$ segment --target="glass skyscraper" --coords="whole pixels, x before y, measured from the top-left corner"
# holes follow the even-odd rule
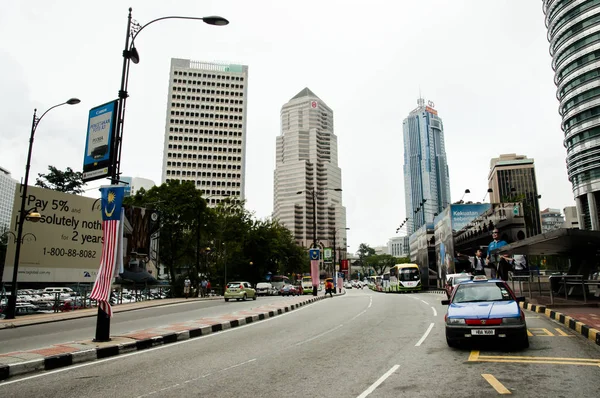
[[[557,87],[557,97],[560,103],[559,112],[562,117],[562,128],[564,132],[564,144],[567,150],[567,165],[568,177],[571,182],[579,217],[579,225],[580,229],[600,230],[599,214],[600,210],[600,0],[543,0],[543,7],[550,45],[550,53],[552,57],[552,67],[555,72],[554,80]]]
[[[435,215],[440,214],[445,207],[450,204],[450,196],[449,175],[445,150],[443,124],[431,101],[426,105],[424,99],[418,98],[418,108],[413,110],[403,122],[404,154],[404,176],[406,216],[409,219],[407,223],[407,232],[409,236],[423,225],[432,223]]]

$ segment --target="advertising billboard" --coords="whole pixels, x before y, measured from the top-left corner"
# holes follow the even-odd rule
[[[111,174],[111,167],[113,159],[113,149],[114,137],[118,118],[117,111],[117,100],[116,100],[91,109],[89,113],[89,117],[83,165],[83,181],[85,182],[106,177]]]
[[[18,282],[47,282],[51,283],[66,282],[94,282],[99,267],[102,250],[102,241],[103,237],[100,207],[100,200],[29,186],[26,201],[26,209],[36,208],[41,215],[39,222],[25,221],[23,228],[23,239],[19,259]],[[12,279],[15,250],[15,242],[10,238],[2,280],[6,282]],[[11,231],[17,236],[17,217],[20,207],[21,185],[17,184],[11,223]]]
[[[439,278],[443,281],[445,279],[445,275],[457,272],[456,262],[457,258],[457,254],[455,250],[455,234],[491,208],[490,203],[483,203],[481,204],[453,204],[449,206],[439,215],[435,219],[435,242],[436,260]]]

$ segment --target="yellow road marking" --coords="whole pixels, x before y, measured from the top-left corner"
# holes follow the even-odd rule
[[[535,336],[554,336],[554,334],[547,329],[545,328],[529,328],[529,329],[534,335]]]
[[[574,335],[570,335],[565,332],[559,328],[555,328],[556,331],[562,336],[572,337]]]
[[[479,357],[479,353],[481,352],[474,350],[472,350],[469,356],[468,362],[469,361],[477,361]]]
[[[492,375],[490,374],[482,374],[482,376],[499,394],[506,395],[511,394],[510,390],[509,390]]]
[[[501,356],[481,355],[479,351],[471,351],[468,361],[475,362],[489,362],[506,363],[553,364],[578,365],[589,366],[596,366],[600,367],[600,359],[571,358],[557,357],[545,357],[523,356]]]
[[[534,336],[529,330],[528,328],[527,330],[527,334],[529,337],[533,337]]]

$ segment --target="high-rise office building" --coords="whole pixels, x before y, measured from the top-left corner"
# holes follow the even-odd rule
[[[542,233],[546,233],[555,229],[562,228],[565,221],[561,213],[560,209],[554,209],[548,208],[540,211],[541,221],[541,229]]]
[[[543,0],[543,9],[545,16],[545,23],[548,29],[547,37],[550,43],[550,53],[552,57],[552,67],[555,72],[554,82],[557,86],[557,97],[559,101],[559,113],[562,117],[562,129],[564,133],[564,144],[567,150],[567,165],[568,177],[571,182],[579,217],[579,228],[590,230],[600,230],[600,65],[600,48],[598,44],[600,35],[600,6],[597,0],[576,0],[572,1],[554,0]]]
[[[501,154],[499,158],[493,158],[490,162],[490,170],[488,178],[488,184],[491,189],[490,198],[490,203],[499,203],[522,202],[523,206],[527,237],[533,236],[541,233],[541,227],[539,201],[535,172],[534,159],[530,159],[523,155],[509,154]]]
[[[0,236],[4,231],[4,230],[9,228],[12,215],[15,192],[18,181],[13,179],[10,172],[0,166]]]
[[[244,65],[211,63],[179,59],[171,59],[164,147],[162,181],[174,180],[191,181],[209,197],[209,205],[214,205],[225,197],[233,197],[240,200],[244,199],[247,97],[248,83],[248,67]]]
[[[342,253],[346,253],[346,211],[342,203],[342,192],[341,170],[338,166],[337,151],[337,138],[334,133],[333,112],[326,104],[306,87],[281,108],[281,135],[276,138],[276,167],[274,173],[274,217],[291,230],[297,242],[306,247],[311,247],[313,242],[313,216],[316,216],[316,242],[326,247],[333,247],[334,233],[336,238],[336,246],[341,249]],[[315,200],[316,210],[313,206],[313,192]]]
[[[407,232],[409,236],[423,225],[432,223],[435,215],[440,214],[445,207],[450,204],[450,195],[449,174],[445,149],[443,123],[430,100],[426,106],[424,99],[418,98],[418,108],[413,110],[403,122],[404,154],[404,175],[406,216],[409,220],[407,224]]]

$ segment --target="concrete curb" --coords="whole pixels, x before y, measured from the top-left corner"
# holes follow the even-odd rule
[[[203,336],[270,318],[283,314],[320,300],[325,299],[325,296],[316,296],[302,302],[285,306],[252,316],[241,316],[237,319],[230,320],[220,323],[162,335],[124,343],[105,343],[100,347],[56,355],[10,364],[0,364],[0,382],[11,377],[44,370],[52,370],[72,365],[96,360],[147,349],[158,346]]]
[[[544,314],[545,316],[562,324],[585,337],[589,340],[600,346],[600,331],[561,313],[553,310],[542,305],[527,303],[529,302],[522,302],[520,304],[521,308],[537,313]]]

